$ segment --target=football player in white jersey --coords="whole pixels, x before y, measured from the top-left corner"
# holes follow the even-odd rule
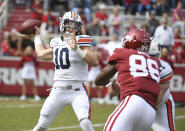
[[[55,71],[53,81],[53,83],[50,94],[44,103],[42,108],[40,112],[40,116],[39,120],[37,124],[32,131],[46,131],[50,125],[63,109],[67,105],[71,105],[78,119],[80,126],[83,131],[94,131],[91,121],[90,111],[91,111],[87,93],[85,87],[84,83],[86,80],[88,73],[88,64],[92,66],[97,66],[98,62],[97,53],[91,50],[91,44],[92,40],[90,36],[84,35],[78,35],[80,31],[82,24],[81,17],[75,12],[71,11],[65,13],[62,19],[60,19],[60,30],[62,33],[62,37],[56,37],[50,41],[50,48],[46,49],[43,46],[39,35],[36,35],[34,40],[36,52],[39,58],[45,60],[53,60],[55,67]],[[38,33],[40,28],[36,28]]]
[[[168,88],[165,93],[163,97],[161,102],[158,104],[157,109],[155,121],[152,126],[153,131],[173,131],[177,130],[175,128],[174,113],[175,115],[175,106],[172,95],[171,94],[169,88]],[[170,82],[171,79],[173,74],[173,70],[171,69],[170,65],[162,60],[159,61],[161,61],[160,76],[160,84],[161,86],[166,84],[167,85],[169,86]],[[153,56],[157,58],[160,58],[160,48],[159,43],[156,39],[152,38],[151,39],[151,43],[149,51],[149,55]]]

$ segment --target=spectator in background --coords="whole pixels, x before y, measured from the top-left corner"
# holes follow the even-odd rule
[[[183,22],[184,20],[184,16],[185,18],[182,8],[182,1],[178,1],[177,6],[173,11],[172,18],[172,22],[174,23],[178,21],[179,21]]]
[[[31,36],[22,36],[18,38],[20,39],[19,40],[21,44],[21,50],[23,51],[29,46],[31,46],[33,50],[34,49],[35,49],[34,43]],[[22,55],[23,55],[23,54],[22,53]]]
[[[109,29],[106,23],[104,22],[106,21],[100,21],[100,36],[109,36]]]
[[[0,7],[2,5],[3,1],[0,1]]]
[[[105,11],[105,4],[100,4],[99,7],[99,11],[96,12],[94,17],[96,17],[98,21],[99,22],[103,21],[105,24],[108,24],[108,16],[106,12]]]
[[[99,11],[97,11],[93,17],[92,22],[87,25],[87,33],[90,35],[100,36],[104,36],[108,35],[109,32],[108,31],[107,24],[108,26],[108,16],[105,11],[105,4],[100,4],[99,7]]]
[[[26,12],[30,12],[30,11],[32,0],[25,0],[26,8]]]
[[[176,58],[175,62],[180,63],[181,63],[183,59],[184,47],[184,43],[183,45],[182,39],[180,35],[180,32],[178,27],[177,26],[174,30],[174,37],[175,41],[173,50],[171,51],[171,55],[175,55],[174,56],[172,56]]]
[[[155,11],[151,11],[150,18],[147,22],[149,30],[151,36],[154,36],[154,33],[157,27],[157,25],[158,27],[160,23],[159,22],[156,18],[155,15]]]
[[[129,26],[127,27],[127,31],[129,31],[135,28],[137,28],[135,24],[135,23],[134,19],[130,19],[129,22]]]
[[[94,16],[99,24],[100,28],[100,36],[108,36],[109,34],[109,27],[108,29],[109,22],[108,24],[109,20],[108,22],[108,16],[106,12],[105,11],[105,3],[104,5],[103,3],[99,5],[99,9],[101,9],[95,13],[95,16]]]
[[[55,19],[53,17],[49,16],[48,18],[48,22],[42,23],[41,27],[40,28],[41,32],[40,33],[42,34],[40,34],[44,44],[49,45],[49,43],[51,39],[50,35],[51,36],[53,34],[58,34],[59,33],[59,29],[57,25],[55,23]]]
[[[82,27],[81,28],[81,34],[85,34],[83,35],[87,34],[86,31],[87,33],[86,29],[86,25],[87,27],[88,22],[85,15],[83,11],[79,9],[79,14],[83,23]]]
[[[100,25],[99,20],[95,17],[93,17],[92,22],[90,22],[87,26],[87,34],[90,35],[99,36],[100,34]]]
[[[176,4],[178,0],[168,0],[169,4],[170,2],[170,7],[174,9],[176,6]]]
[[[143,12],[145,8],[146,14],[146,15],[148,18],[151,10],[152,4],[151,6],[152,2],[151,0],[140,0],[140,2],[138,6],[138,12],[140,16]]]
[[[35,19],[42,20],[43,11],[42,6],[40,2],[40,0],[34,0],[34,4],[32,5],[31,10],[32,18]]]
[[[183,48],[183,44],[184,45],[182,41],[182,37],[181,37],[179,28],[177,26],[174,30],[174,40],[175,38],[174,46],[174,50],[177,50],[179,48]]]
[[[185,45],[183,45],[183,47],[179,54],[180,54],[181,62],[182,63],[184,63],[185,65]]]
[[[125,14],[129,13],[128,12],[132,14],[133,15],[135,15],[137,8],[137,0],[124,0],[124,3],[123,1],[125,8]]]
[[[174,36],[172,27],[168,26],[168,14],[165,13],[164,15],[163,13],[161,25],[159,25],[156,29],[156,30],[154,34],[155,39],[160,43],[161,48],[166,48],[168,51],[169,52],[171,47],[173,47],[174,43]]]
[[[183,7],[182,2],[183,1],[178,1],[177,6],[173,11],[172,18],[173,28],[178,27],[182,30],[179,31],[181,31],[181,35],[184,36],[185,36],[185,14],[182,9],[182,5]]]
[[[10,48],[11,56],[20,56],[21,54],[21,43],[19,39],[19,37],[16,31],[16,29],[13,29],[9,32],[8,41],[10,45]]]
[[[173,70],[174,70],[174,61],[171,61],[169,54],[169,52],[166,48],[162,48],[161,51],[161,58],[159,58],[169,63]]]
[[[120,36],[120,30],[124,20],[123,14],[120,13],[118,7],[114,7],[113,9],[113,13],[111,14],[109,18],[109,22],[111,26],[110,29],[110,33],[111,35],[116,34],[119,36]]]
[[[42,16],[41,24],[42,23],[48,22],[49,17],[50,18],[54,19],[55,24],[57,24],[56,16],[52,15],[51,11],[52,10],[48,9],[46,14]]]
[[[112,36],[112,40],[110,41],[106,44],[105,49],[108,50],[110,56],[111,55],[112,55],[114,50],[117,48],[121,48],[122,46],[120,39],[119,41],[119,36],[117,34],[113,34]]]
[[[22,76],[23,82],[24,82],[22,87],[20,100],[25,100],[26,98],[26,89],[28,84],[32,87],[34,96],[34,100],[39,102],[40,98],[38,95],[37,90],[35,86],[34,81],[36,79],[36,75],[35,66],[37,66],[37,63],[36,58],[33,54],[33,50],[31,46],[27,46],[25,50],[24,49],[24,54],[21,59],[20,64],[21,67],[23,67],[22,72]]]
[[[144,30],[145,32],[149,32],[147,24],[142,24],[140,28]]]
[[[161,16],[165,13],[168,13],[170,8],[169,7],[167,0],[157,0],[157,1],[156,5],[154,9],[156,13],[157,16]]]
[[[77,12],[78,14],[80,9],[81,10],[83,11],[88,22],[92,21],[91,20],[91,16],[90,3],[89,2],[91,1],[87,0],[75,0],[74,2],[74,6],[73,11]]]
[[[10,56],[11,54],[10,49],[10,45],[8,39],[8,31],[6,34],[5,32],[4,39],[1,43],[1,51],[3,56]]]

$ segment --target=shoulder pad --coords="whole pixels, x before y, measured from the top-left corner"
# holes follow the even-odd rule
[[[170,65],[166,62],[160,59],[161,66],[160,69],[160,83],[164,83],[170,81],[173,75],[173,71]]]

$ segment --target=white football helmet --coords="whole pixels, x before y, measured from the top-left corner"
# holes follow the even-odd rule
[[[79,34],[81,29],[82,23],[81,17],[77,13],[73,11],[68,11],[70,12],[66,12],[62,18],[60,18],[60,30],[61,32],[66,34],[69,35],[70,35],[70,32],[66,31],[66,27],[75,30],[76,33],[74,34],[78,35]]]
[[[160,45],[158,41],[153,37],[150,38],[151,41],[149,51],[149,55],[157,58],[160,58],[161,52]]]

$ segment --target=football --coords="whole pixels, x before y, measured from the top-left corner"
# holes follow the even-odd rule
[[[19,30],[18,28],[19,33],[27,35],[35,34],[36,28],[35,30],[35,26],[40,27],[41,23],[39,20],[35,19],[29,19],[27,20],[20,25]]]

